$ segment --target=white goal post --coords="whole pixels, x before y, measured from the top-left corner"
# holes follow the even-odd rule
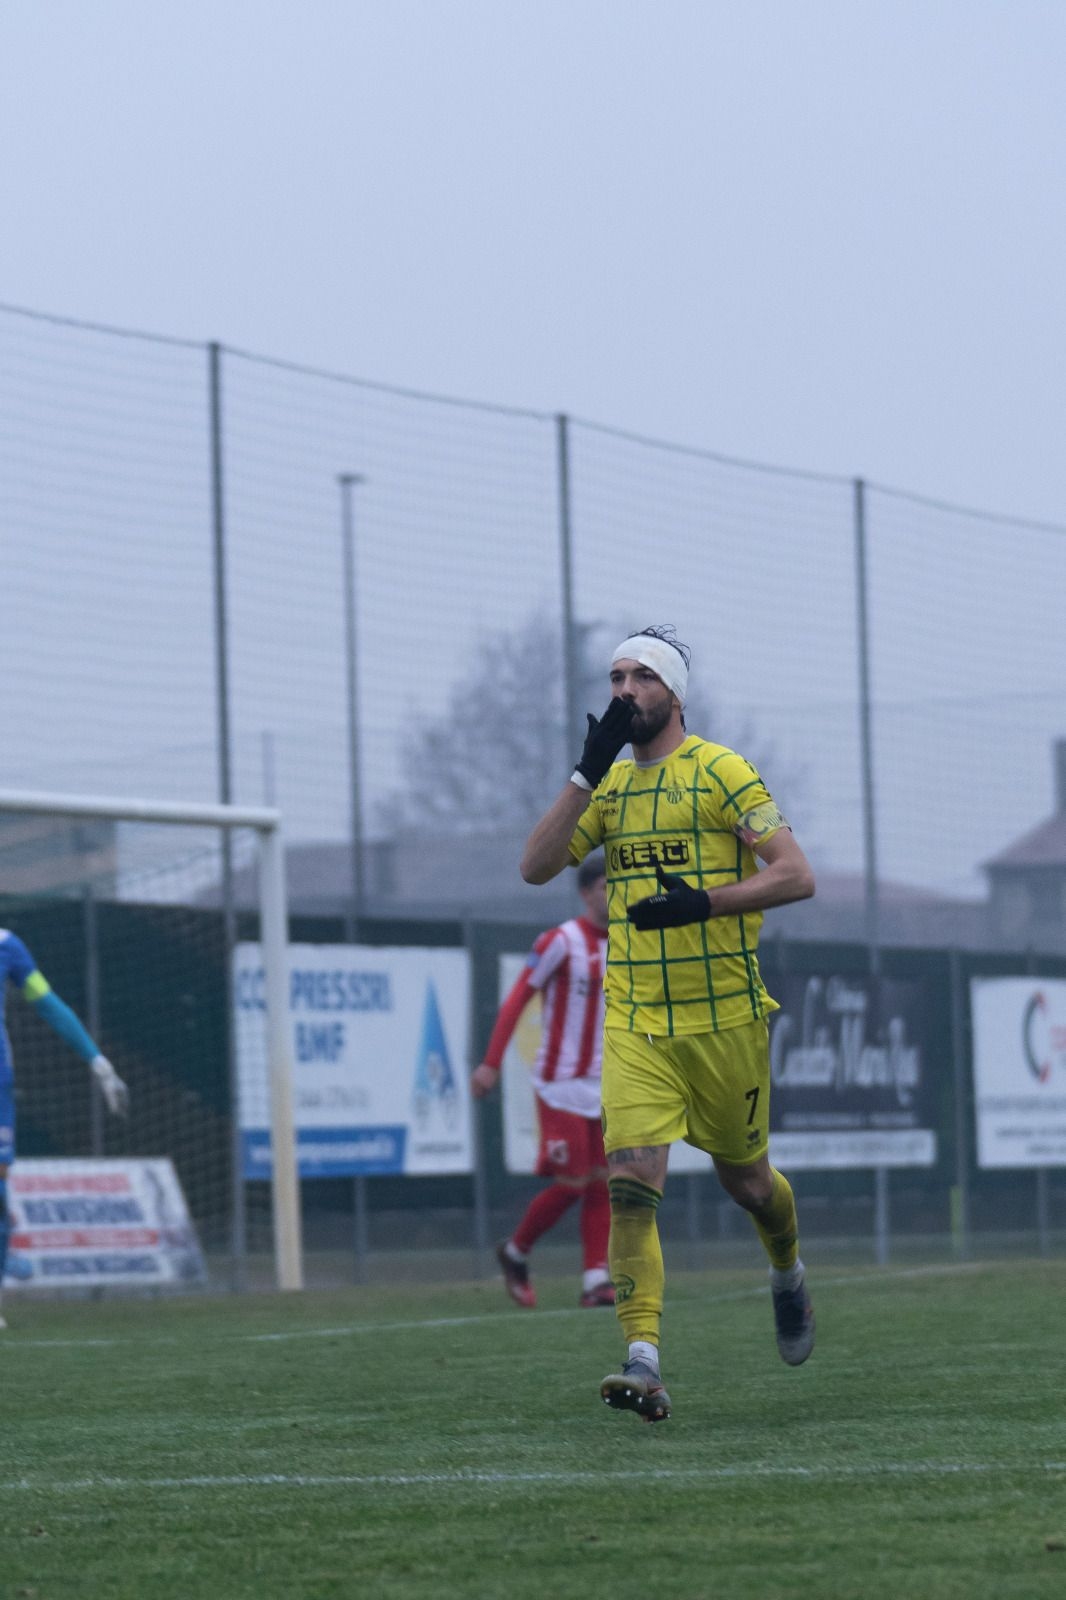
[[[274,809],[223,804],[197,804],[9,790],[0,788],[0,813],[36,814],[44,817],[163,824],[231,830],[252,829],[259,838],[259,881],[267,1056],[269,1065],[271,1138],[273,1159],[272,1212],[277,1287],[285,1291],[303,1288],[301,1229],[293,1103],[291,1043],[288,1023],[287,908],[280,812]]]

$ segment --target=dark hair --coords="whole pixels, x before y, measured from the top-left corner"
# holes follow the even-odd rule
[[[679,641],[676,637],[676,630],[672,624],[650,626],[642,629],[631,637],[649,636],[667,644],[677,651],[684,662],[686,669],[690,668],[691,660],[691,650],[688,645]]]
[[[579,889],[585,889],[606,876],[606,868],[604,856],[600,851],[586,857],[577,867],[577,884]]]

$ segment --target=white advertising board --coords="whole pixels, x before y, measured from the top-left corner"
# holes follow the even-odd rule
[[[13,1230],[4,1289],[187,1284],[205,1281],[205,1265],[175,1169],[169,1159],[26,1159],[15,1162],[7,1179]]]
[[[972,978],[970,988],[978,1165],[983,1168],[1016,1168],[1066,1165],[1066,980],[1012,977],[1006,978]]]
[[[535,1095],[533,1091],[531,1073],[540,1042],[542,1004],[539,995],[529,1003],[513,1035],[503,1059],[501,1085],[505,1167],[513,1174],[529,1174],[535,1171],[539,1140]],[[711,1162],[707,1154],[679,1141],[671,1148],[669,1166],[672,1173],[710,1170]],[[499,995],[501,1002],[523,971],[527,957],[519,954],[506,954],[499,958]]]
[[[471,1172],[473,1160],[467,1064],[469,1025],[469,959],[463,950],[294,944],[288,949],[290,1013],[298,1164],[301,1178],[373,1174],[438,1174]],[[258,944],[242,943],[235,948],[234,981],[241,1124],[246,1178],[268,1177],[271,1167],[262,957]]]

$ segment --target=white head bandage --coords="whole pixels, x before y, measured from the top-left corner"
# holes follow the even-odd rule
[[[621,659],[635,660],[652,670],[674,694],[680,703],[684,706],[687,690],[688,668],[682,655],[672,644],[650,635],[638,634],[627,638],[618,645],[612,656],[612,666]]]

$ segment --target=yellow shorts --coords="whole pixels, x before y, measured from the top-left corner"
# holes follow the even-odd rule
[[[765,1018],[727,1030],[669,1037],[609,1029],[604,1034],[602,1094],[605,1151],[669,1144],[680,1139],[730,1163],[747,1164],[767,1153],[769,1124],[769,1061],[768,1024]]]

